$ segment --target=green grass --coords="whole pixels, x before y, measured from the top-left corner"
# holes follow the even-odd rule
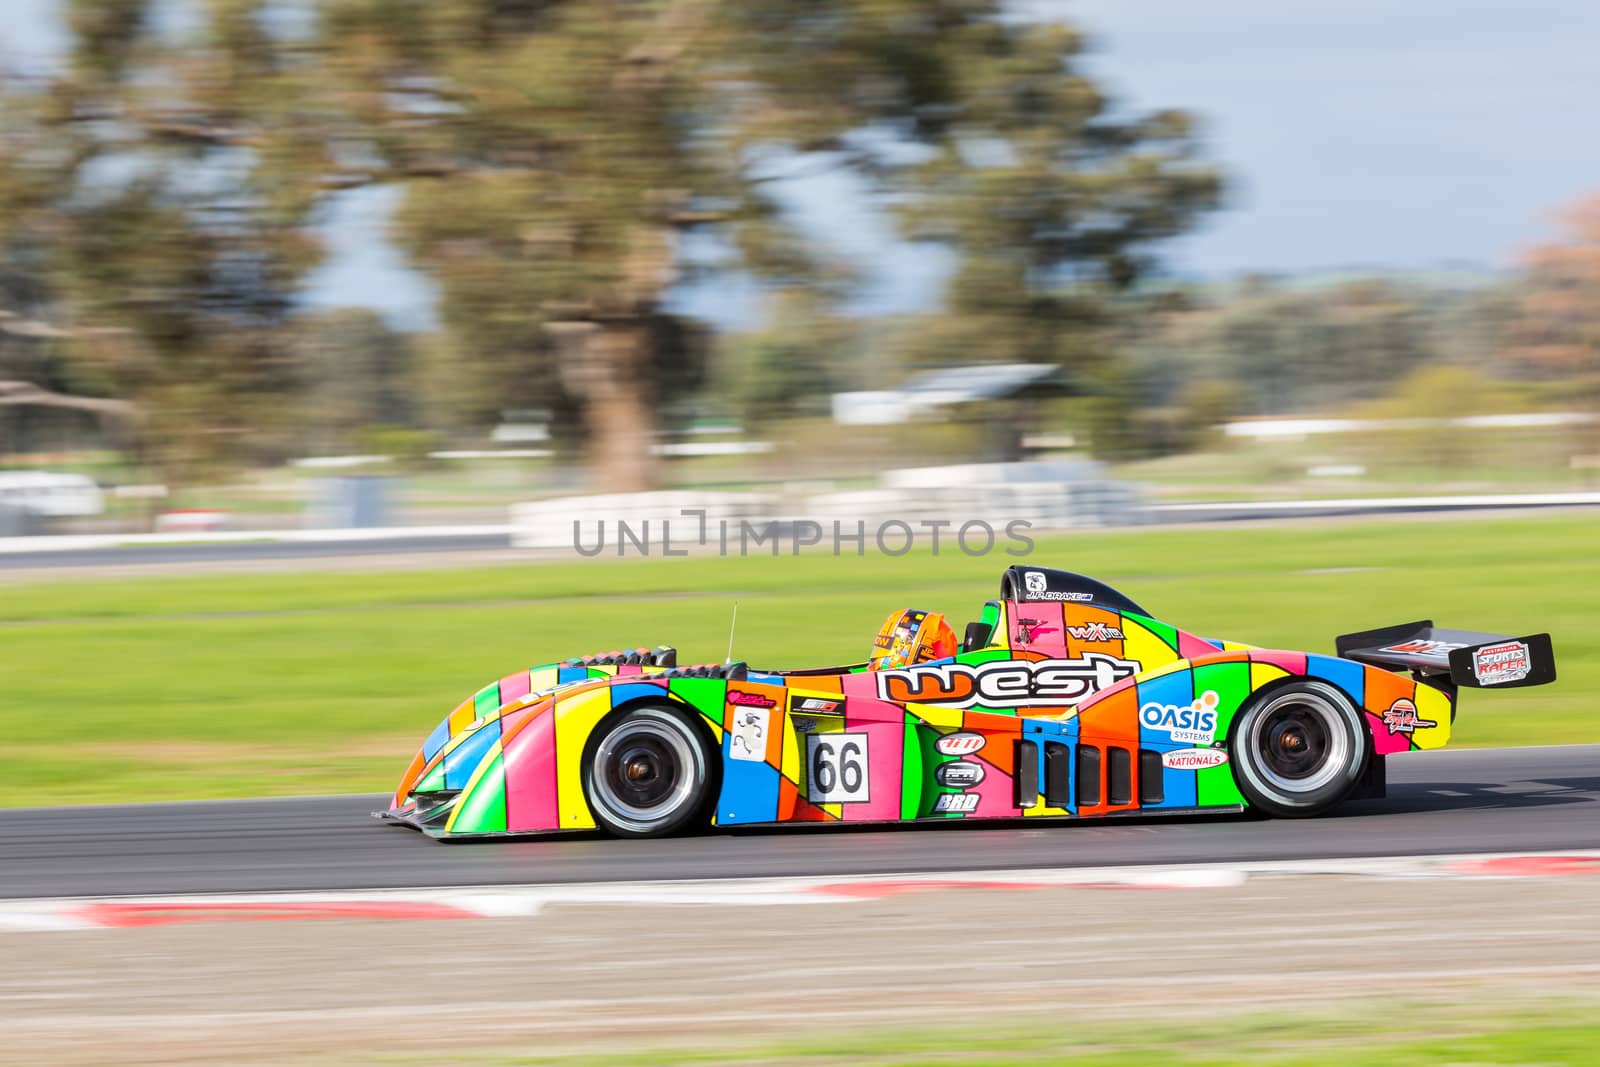
[[[676,644],[682,663],[722,660],[731,604],[740,601],[735,657],[772,668],[859,661],[886,612],[909,605],[947,612],[958,631],[995,592],[1000,569],[1016,560],[998,552],[976,560],[955,552],[906,556],[572,560],[492,568],[407,572],[45,581],[0,585],[0,747],[14,780],[3,803],[24,804],[375,790],[390,787],[422,736],[451,706],[489,679],[537,662],[623,646]],[[1079,535],[1040,540],[1031,561],[1089,572],[1112,582],[1156,614],[1198,633],[1272,646],[1329,651],[1336,633],[1430,616],[1444,624],[1516,634],[1553,631],[1562,677],[1555,686],[1504,693],[1466,692],[1458,725],[1459,745],[1600,742],[1599,524],[1589,516],[1511,520],[1413,522]]]
[[[1593,450],[1568,428],[1531,428],[1459,435],[1446,460],[1422,447],[1437,440],[1418,437],[1426,431],[1399,431],[1383,435],[1351,433],[1314,436],[1304,439],[1224,440],[1205,450],[1118,464],[1110,469],[1113,476],[1140,484],[1154,500],[1196,501],[1460,494],[1594,490],[1600,483],[1600,469],[1571,467],[1571,455]],[[1311,477],[1308,470],[1315,466],[1354,464],[1365,469],[1357,476]]]
[[[1318,1067],[1330,1063],[1395,1067],[1487,1067],[1493,1065],[1588,1067],[1600,1061],[1600,1025],[1593,1024],[1593,1002],[1559,1001],[1536,1008],[1509,1008],[1501,1004],[1465,1006],[1385,1003],[1358,1014],[1348,1006],[1342,1014],[1296,1008],[1278,1013],[1216,1018],[1183,1023],[1157,1018],[1143,1025],[1092,1023],[1055,1024],[996,1022],[989,1030],[935,1028],[912,1033],[852,1034],[783,1041],[763,1045],[722,1043],[706,1047],[521,1056],[504,1054],[463,1055],[460,1062],[509,1067],[630,1067],[672,1064],[761,1064],[767,1067],[925,1067],[960,1064],[966,1067],[1230,1067]],[[379,1062],[406,1063],[403,1057],[384,1057]]]

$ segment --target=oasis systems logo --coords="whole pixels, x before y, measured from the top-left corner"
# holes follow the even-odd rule
[[[1206,691],[1190,705],[1182,706],[1148,703],[1140,708],[1140,722],[1146,728],[1167,732],[1176,741],[1199,745],[1211,745],[1215,736],[1219,695],[1214,691]]]
[[[1072,706],[1089,694],[1137,674],[1141,664],[1092,651],[1077,659],[1063,659],[1000,661],[977,665],[941,664],[876,672],[879,699],[900,703],[924,703],[964,708],[979,705],[990,707],[1013,707]]]

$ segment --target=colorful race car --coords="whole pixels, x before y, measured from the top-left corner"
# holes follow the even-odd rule
[[[813,670],[758,671],[741,662],[680,668],[670,647],[588,656],[518,671],[486,686],[451,712],[428,737],[403,775],[390,809],[375,815],[444,838],[604,829],[623,836],[655,836],[704,827],[803,822],[851,823],[1236,812],[1250,807],[1274,816],[1311,816],[1350,798],[1383,796],[1387,756],[1443,746],[1450,737],[1458,687],[1509,688],[1550,683],[1556,675],[1549,634],[1513,637],[1438,629],[1425,621],[1338,637],[1334,657],[1200,638],[1164,623],[1106,584],[1067,571],[1014,566],[959,643],[943,616],[913,609],[890,614],[866,663]]]

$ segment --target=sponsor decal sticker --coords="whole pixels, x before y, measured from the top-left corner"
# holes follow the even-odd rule
[[[941,754],[949,756],[959,756],[972,754],[982,750],[986,742],[982,735],[969,732],[957,732],[941,737],[936,744],[937,751]]]
[[[1204,748],[1192,748],[1161,753],[1161,760],[1163,767],[1187,770],[1196,770],[1223,765],[1228,762],[1228,754],[1220,749]]]
[[[1092,651],[1080,658],[1031,661],[999,661],[979,665],[941,664],[876,672],[878,698],[897,703],[926,703],[964,708],[979,705],[991,707],[1072,706],[1089,694],[1139,673],[1140,663]]]
[[[1048,589],[1048,578],[1041,572],[1027,571],[1024,575],[1026,597],[1030,600],[1041,601],[1060,601],[1084,603],[1092,602],[1094,598],[1092,593],[1073,591],[1052,591]]]
[[[1520,641],[1508,641],[1499,644],[1481,647],[1473,653],[1473,667],[1474,675],[1479,684],[1486,686],[1524,680],[1531,671],[1531,659],[1528,646]]]
[[[1422,654],[1447,655],[1450,651],[1467,646],[1457,643],[1428,640],[1415,640],[1382,648],[1378,651],[1402,654]]]
[[[807,798],[811,803],[850,802],[866,802],[869,798],[868,736],[865,732],[848,733],[815,733],[807,736]]]
[[[956,794],[947,793],[937,796],[933,809],[933,813],[970,813],[976,810],[979,800],[979,795],[966,793]]]
[[[770,711],[765,708],[742,708],[732,713],[732,725],[728,732],[728,752],[731,759],[754,762],[764,762],[767,745],[767,732],[770,726]]]
[[[763,694],[733,690],[729,690],[727,695],[728,703],[740,706],[767,708],[775,706],[776,701],[772,698]]]
[[[1391,735],[1402,733],[1411,733],[1417,728],[1436,727],[1438,722],[1420,719],[1414,701],[1407,698],[1399,698],[1383,713],[1383,723]]]
[[[1067,625],[1067,632],[1074,639],[1087,642],[1098,642],[1124,639],[1124,634],[1118,627],[1097,621],[1083,626]]]
[[[956,789],[968,789],[981,783],[985,777],[985,770],[981,764],[963,760],[942,764],[935,769],[936,780],[944,787]]]
[[[1022,590],[1030,600],[1066,600],[1072,603],[1093,603],[1095,593],[1081,593],[1076,590],[1067,590],[1067,592],[1056,592],[1050,589],[1050,579],[1037,571],[1023,571],[1022,576]]]
[[[1140,723],[1147,728],[1166,732],[1176,741],[1209,746],[1214,741],[1219,697],[1215,691],[1207,691],[1199,696],[1190,706],[1179,706],[1148,703],[1140,708]]]
[[[790,709],[792,713],[819,715],[840,714],[842,710],[843,700],[811,697],[797,697],[791,699]]]

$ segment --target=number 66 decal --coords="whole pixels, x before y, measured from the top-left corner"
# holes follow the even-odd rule
[[[868,735],[864,733],[825,733],[807,735],[808,801],[815,803],[842,802],[862,802],[868,800]]]

